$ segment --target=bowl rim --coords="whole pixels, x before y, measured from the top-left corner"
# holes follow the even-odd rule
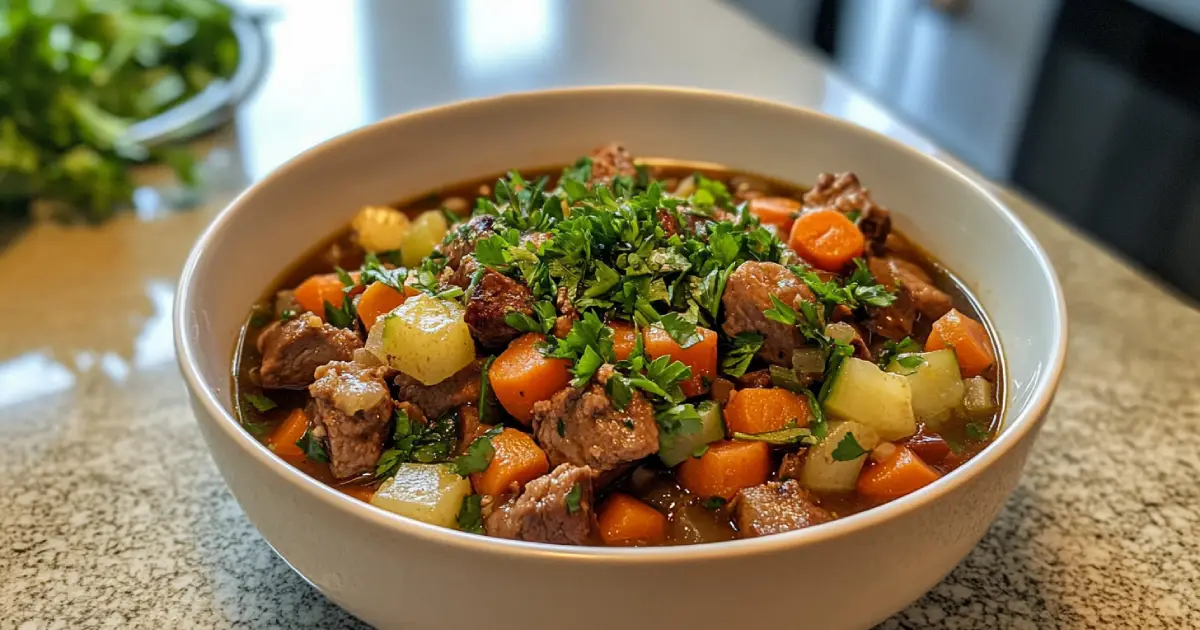
[[[787,548],[813,545],[868,529],[931,504],[973,479],[1032,434],[1051,403],[1064,369],[1067,337],[1066,305],[1060,282],[1045,251],[1020,219],[970,172],[863,126],[823,113],[759,97],[705,89],[640,85],[606,85],[537,90],[464,100],[395,115],[331,138],[298,154],[243,191],[218,214],[197,239],[182,270],[174,304],[173,320],[177,361],[191,394],[240,449],[238,456],[253,457],[306,494],[353,519],[428,542],[488,556],[535,561],[563,561],[610,564],[647,564],[665,560],[688,562],[771,553]],[[1007,419],[998,437],[975,457],[929,486],[878,507],[813,527],[765,537],[691,545],[636,548],[570,546],[493,538],[429,524],[378,509],[329,487],[284,462],[251,436],[221,404],[212,388],[206,385],[198,367],[197,350],[184,332],[189,322],[193,280],[203,254],[255,191],[329,150],[371,134],[386,126],[409,124],[455,111],[486,110],[497,102],[513,103],[550,98],[586,97],[598,93],[617,94],[632,97],[663,96],[724,101],[736,106],[752,106],[784,111],[790,115],[821,119],[821,124],[838,126],[846,133],[873,136],[874,141],[887,143],[969,186],[1013,227],[1029,248],[1052,291],[1054,302],[1048,369],[1039,374],[1024,412]]]

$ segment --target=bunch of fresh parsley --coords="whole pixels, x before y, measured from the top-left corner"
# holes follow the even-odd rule
[[[63,1],[11,0],[0,4],[0,150],[0,214],[27,214],[34,201],[46,201],[63,210],[62,214],[94,221],[109,217],[115,208],[130,201],[133,190],[128,167],[147,160],[161,160],[172,166],[185,184],[193,184],[192,155],[184,150],[152,149],[129,142],[126,133],[131,124],[157,115],[203,91],[211,83],[231,76],[238,65],[239,49],[231,25],[232,9],[216,0],[77,0]]]

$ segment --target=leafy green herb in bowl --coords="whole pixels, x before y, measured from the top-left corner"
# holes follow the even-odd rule
[[[129,132],[137,123],[150,120],[184,104],[211,87],[232,78],[242,55],[234,27],[234,12],[216,0],[13,0],[0,6],[0,144],[0,215],[26,214],[35,202],[46,202],[64,210],[66,216],[93,221],[103,220],[130,200],[133,190],[129,168],[146,160],[169,163],[186,185],[195,182],[192,155],[184,149],[150,145]]]

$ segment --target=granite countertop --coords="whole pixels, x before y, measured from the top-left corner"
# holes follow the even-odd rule
[[[317,11],[290,8],[273,28],[278,62],[261,94],[239,115],[238,125],[205,143],[210,189],[205,206],[188,212],[161,210],[149,191],[136,211],[95,229],[42,223],[0,230],[0,294],[10,296],[0,334],[0,424],[6,443],[0,459],[0,629],[169,627],[342,628],[362,625],[319,594],[275,555],[243,515],[218,474],[196,429],[173,357],[170,312],[176,279],[193,239],[227,200],[252,179],[303,147],[384,114],[462,96],[559,84],[633,82],[691,83],[754,93],[828,111],[867,124],[926,150],[937,150],[839,80],[816,60],[769,37],[722,5],[671,0],[636,5],[658,26],[670,15],[687,14],[691,33],[714,23],[747,45],[749,56],[788,81],[726,79],[688,68],[703,49],[684,50],[676,66],[622,73],[595,57],[600,43],[570,36],[572,24],[616,23],[635,0],[568,9],[568,3],[550,3],[567,33],[555,71],[493,85],[494,73],[471,83],[468,63],[451,79],[366,78],[370,99],[345,91],[332,101],[318,98],[351,72],[313,77],[310,33],[349,33],[387,18],[409,26],[414,35],[374,42],[377,57],[401,54],[388,46],[427,46],[449,3],[419,2],[405,8],[422,16],[355,15],[350,26]],[[1000,191],[1047,249],[1063,281],[1070,317],[1068,369],[1018,489],[978,547],[940,585],[880,628],[1200,628],[1200,373],[1200,310],[1011,192]],[[301,88],[314,96],[304,107],[284,108]],[[723,54],[711,63],[744,64],[736,55]],[[374,12],[396,13],[395,4],[375,3]]]

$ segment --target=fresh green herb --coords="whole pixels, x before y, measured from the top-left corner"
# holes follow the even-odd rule
[[[583,493],[583,489],[580,483],[576,482],[566,496],[565,499],[566,506],[569,514],[576,514],[581,508],[581,502]]]
[[[798,445],[810,446],[816,443],[816,439],[808,428],[791,426],[786,428],[765,432],[752,434],[736,432],[732,436],[736,440],[765,442],[772,445],[781,446]]]
[[[295,318],[298,313],[294,309],[288,308],[281,309],[280,318],[279,318],[281,322],[286,322],[291,320]]]
[[[131,201],[134,190],[130,168],[146,160],[160,161],[173,169],[184,186],[196,185],[195,157],[183,148],[145,146],[134,125],[182,104],[235,74],[241,54],[233,29],[233,9],[217,0],[129,0],[121,2],[17,2],[0,2],[0,77],[5,77],[0,92],[0,215],[29,213],[35,200],[46,202],[64,218],[100,221]]]
[[[847,432],[838,443],[832,452],[832,456],[835,461],[852,461],[868,453],[868,451],[862,448],[852,432]]]
[[[727,503],[725,498],[718,496],[712,496],[701,501],[701,506],[711,511],[716,511],[722,509]]]
[[[631,386],[660,397],[671,403],[681,403],[685,398],[679,384],[691,377],[691,368],[679,361],[673,361],[669,355],[663,355],[650,362],[646,369],[645,377],[635,377],[628,379]]]
[[[877,358],[877,363],[880,367],[885,369],[896,356],[903,353],[915,353],[921,351],[920,344],[910,337],[906,337],[899,342],[891,340],[886,341],[881,349]]]
[[[319,439],[313,436],[310,430],[306,430],[299,440],[295,443],[302,451],[307,459],[311,461],[322,462],[328,462],[329,460],[324,448]]]
[[[335,265],[334,269],[337,277],[343,286],[343,291],[351,289],[357,285],[351,274],[341,267]]]
[[[753,359],[762,347],[765,339],[761,334],[750,332],[743,332],[734,337],[730,346],[726,348],[722,354],[721,368],[724,373],[734,377],[740,377],[744,375]]]
[[[701,457],[709,451],[710,445],[708,444],[702,444],[692,451],[692,457],[697,458]]]
[[[829,307],[844,305],[853,310],[865,305],[880,308],[890,306],[897,296],[878,283],[861,257],[853,260],[855,267],[844,285],[839,285],[837,279],[824,280],[812,269],[795,266],[791,267],[792,271],[806,283],[818,299]]]
[[[924,358],[917,354],[905,354],[897,357],[896,361],[899,366],[907,370],[914,370],[922,365],[926,362]]]
[[[335,307],[328,301],[324,302],[325,319],[331,325],[339,328],[350,329],[354,329],[357,318],[357,313],[352,300],[348,296],[343,299],[341,307]]]
[[[480,378],[480,393],[478,403],[479,415],[479,419],[482,424],[498,424],[499,412],[493,399],[492,391],[490,383],[489,370],[496,357],[492,356],[487,358],[481,367]]]
[[[797,394],[803,395],[809,390],[800,382],[795,370],[775,365],[770,365],[769,370],[772,385],[782,388]]]
[[[503,430],[503,426],[497,425],[474,440],[467,448],[465,453],[451,461],[450,468],[455,474],[465,477],[473,473],[482,472],[487,469],[490,464],[495,452],[492,440]]]
[[[554,305],[548,300],[533,302],[534,317],[515,311],[505,314],[505,324],[521,332],[532,332],[542,334],[549,334],[554,328],[557,316]]]
[[[975,422],[968,422],[965,426],[965,432],[968,439],[974,442],[986,442],[991,436],[989,429],[980,424]]]
[[[427,463],[436,463],[446,461],[453,449],[456,437],[456,423],[452,415],[448,415],[427,424],[412,421],[404,410],[397,408],[394,413],[393,445],[382,454],[376,466],[376,478],[382,478],[393,475],[399,464],[408,462]]]
[[[557,433],[560,437],[565,437],[565,423],[563,419],[559,419],[557,423],[556,429]]]
[[[812,417],[809,424],[810,430],[816,438],[821,439],[826,436],[828,429],[828,423],[820,403],[811,390],[805,390],[804,394],[807,398]]]
[[[264,413],[278,407],[274,401],[262,394],[248,393],[243,393],[242,398],[254,408],[257,412]]]
[[[691,199],[691,203],[703,206],[711,206],[715,205],[724,208],[732,207],[732,197],[724,183],[718,180],[710,179],[699,173],[694,173],[694,178],[696,190]]]
[[[246,430],[256,437],[260,438],[271,432],[274,426],[273,423],[267,422],[259,422],[243,420],[242,425]]]
[[[571,385],[576,388],[582,388],[589,382],[594,374],[604,363],[604,359],[589,345],[584,349],[584,353],[577,359],[571,370],[574,377],[571,382]]]
[[[635,425],[633,421],[629,419],[623,420],[623,425],[626,429],[631,431],[635,429]]]
[[[852,222],[857,222],[859,218],[860,218],[862,214],[860,210],[855,209],[845,214],[846,218]]]
[[[677,313],[672,312],[662,316],[659,322],[662,327],[675,342],[682,348],[689,348],[702,340],[702,336],[698,331],[695,323],[687,320],[682,316]]]
[[[260,328],[270,323],[273,318],[267,306],[263,305],[260,305],[255,307],[249,320],[249,326],[256,328]]]
[[[409,272],[405,267],[385,268],[376,254],[368,252],[365,257],[360,278],[362,286],[368,286],[375,282],[379,282],[403,294],[405,281]]]
[[[478,534],[484,534],[482,512],[481,505],[482,495],[475,494],[464,497],[459,511],[456,517],[456,524],[461,531]]]

